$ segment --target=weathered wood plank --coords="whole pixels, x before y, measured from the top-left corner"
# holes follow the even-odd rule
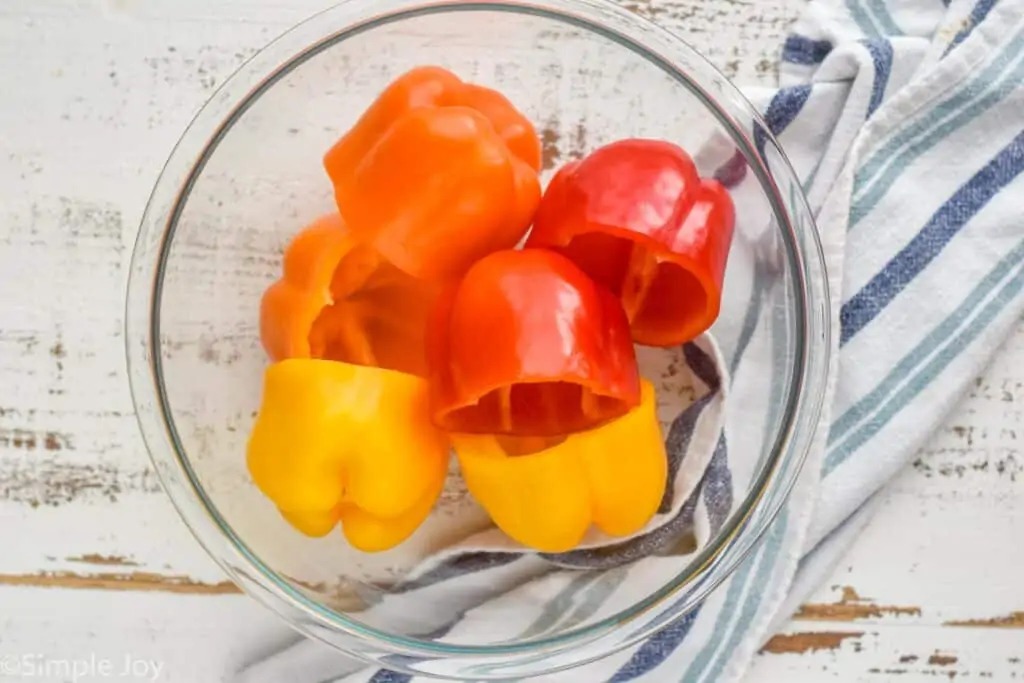
[[[913,628],[889,624],[866,624],[853,628],[814,630],[816,625],[796,622],[766,644],[763,652],[756,658],[748,677],[749,681],[777,681],[791,683],[830,681],[846,681],[890,683],[933,683],[937,680],[962,681],[1011,681],[1024,679],[1020,631],[980,630],[921,626]]]

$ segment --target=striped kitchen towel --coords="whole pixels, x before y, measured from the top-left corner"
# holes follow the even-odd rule
[[[818,222],[832,293],[836,351],[826,410],[801,480],[761,544],[703,604],[645,641],[592,664],[539,679],[554,683],[739,681],[756,651],[828,572],[872,513],[874,495],[917,451],[993,355],[1024,309],[1024,0],[812,0],[783,46],[779,90],[749,92],[801,177]],[[410,590],[439,590],[456,577],[461,587],[502,583],[513,587],[477,608],[446,615],[433,635],[470,643],[474,631],[484,640],[542,635],[546,630],[614,612],[686,562],[685,550],[652,554],[624,568],[619,557],[651,549],[634,545],[603,553],[587,552],[546,559],[518,553],[480,551],[449,559],[421,574]],[[243,671],[239,679],[248,683],[340,681],[344,683],[419,683],[427,678],[358,667],[310,640],[273,654]],[[730,429],[727,405],[724,436],[717,440],[701,485],[680,509],[677,524],[692,529],[696,544],[714,533],[734,504],[732,490],[742,492],[751,473],[727,454],[743,430]],[[691,348],[687,362],[709,391],[759,364],[756,355],[772,352],[754,341],[730,366],[701,371],[701,348]],[[550,566],[604,568],[599,572],[545,571]],[[752,272],[763,266],[753,242],[749,251]],[[753,285],[746,293],[755,304],[760,293]],[[442,663],[429,671],[444,676]]]

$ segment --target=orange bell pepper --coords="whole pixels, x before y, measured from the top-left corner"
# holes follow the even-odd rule
[[[496,90],[473,84],[464,84],[458,100],[459,104],[475,109],[488,118],[511,152],[524,162],[526,166],[536,171],[540,171],[542,163],[542,149],[540,140],[531,122],[521,113],[514,106],[507,98]]]
[[[370,247],[358,244],[345,229],[339,216],[331,215],[319,219],[296,236],[286,250],[282,277],[268,288],[261,301],[260,320],[261,339],[268,356],[274,361],[290,358],[320,358],[386,368],[421,375],[425,374],[424,339],[427,317],[437,293],[434,287],[415,280],[385,261]]]
[[[467,488],[499,528],[519,543],[543,552],[564,552],[578,545],[591,525],[612,536],[624,536],[639,532],[656,513],[667,485],[668,463],[656,410],[655,390],[650,382],[642,381],[640,405],[622,417],[590,431],[573,434],[561,440],[504,439],[488,435],[453,434],[452,441]]]
[[[407,274],[426,280],[451,280],[464,273],[472,263],[488,253],[516,245],[528,229],[541,196],[537,172],[540,167],[540,142],[532,125],[508,100],[493,90],[464,83],[451,73],[435,66],[411,70],[393,82],[324,157],[324,166],[333,184],[339,211],[354,235]]]
[[[735,213],[730,193],[715,179],[701,179],[691,158],[679,147],[669,142],[633,139],[615,142],[600,148],[582,160],[563,166],[549,185],[537,213],[527,246],[552,249],[567,256],[590,276],[618,296],[629,319],[634,340],[641,344],[666,347],[689,341],[708,329],[719,314],[723,280],[734,227]]]
[[[434,423],[452,432],[548,436],[583,430],[622,415],[640,402],[640,389],[636,358],[626,318],[617,300],[564,257],[544,250],[496,251],[473,265],[459,284],[440,296],[428,325],[426,352]]]
[[[340,522],[344,534],[353,547],[370,552],[388,549],[410,536],[429,514],[445,483],[450,452],[447,436],[429,422],[426,380],[394,371],[321,360],[293,359],[277,363],[266,369],[262,403],[248,444],[247,464],[254,482],[295,528],[309,536],[324,536]]]

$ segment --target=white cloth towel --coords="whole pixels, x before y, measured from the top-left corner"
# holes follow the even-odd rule
[[[870,516],[873,496],[917,451],[995,352],[1024,311],[1024,175],[1024,0],[812,0],[783,47],[779,90],[749,92],[801,177],[817,219],[832,291],[835,352],[827,406],[801,480],[761,544],[701,606],[644,642],[588,665],[537,679],[554,683],[731,682],[741,678],[758,648],[822,580]],[[457,607],[437,620],[437,637],[469,642],[541,635],[548,629],[614,613],[686,563],[685,556],[654,554],[623,568],[621,558],[643,549],[643,535],[608,553],[571,553],[555,558],[484,549],[446,558],[416,573],[408,590],[445,591],[445,580],[458,576],[459,590],[509,585],[510,590],[463,614]],[[238,676],[245,683],[423,683],[427,678],[359,666],[312,641],[304,641],[257,661]],[[698,545],[712,535],[733,506],[732,491],[744,492],[753,464],[730,462],[726,448],[744,435],[730,426],[728,404],[723,438],[709,440],[697,430],[698,442],[715,444],[702,483],[678,511],[659,520],[662,528],[688,524]],[[730,379],[707,346],[690,345],[687,363],[711,396]],[[772,352],[753,342],[743,353],[755,361],[731,363],[734,377],[757,366],[756,355]],[[601,573],[544,572],[551,560],[562,566],[609,567]]]

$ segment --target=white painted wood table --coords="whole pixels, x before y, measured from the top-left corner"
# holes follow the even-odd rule
[[[130,250],[146,198],[166,156],[193,113],[233,69],[269,39],[331,0],[3,0],[0,4],[0,549],[0,662],[20,661],[23,675],[0,680],[70,681],[64,661],[109,659],[112,675],[129,666],[129,680],[212,683],[286,633],[277,619],[237,592],[187,533],[159,488],[136,430],[123,359],[123,298]],[[757,659],[750,681],[900,681],[1024,679],[1024,480],[1018,433],[1024,437],[1024,325],[933,441],[891,486],[877,516],[833,576]],[[683,35],[741,84],[771,83],[779,43],[803,0],[638,0],[626,4]]]

